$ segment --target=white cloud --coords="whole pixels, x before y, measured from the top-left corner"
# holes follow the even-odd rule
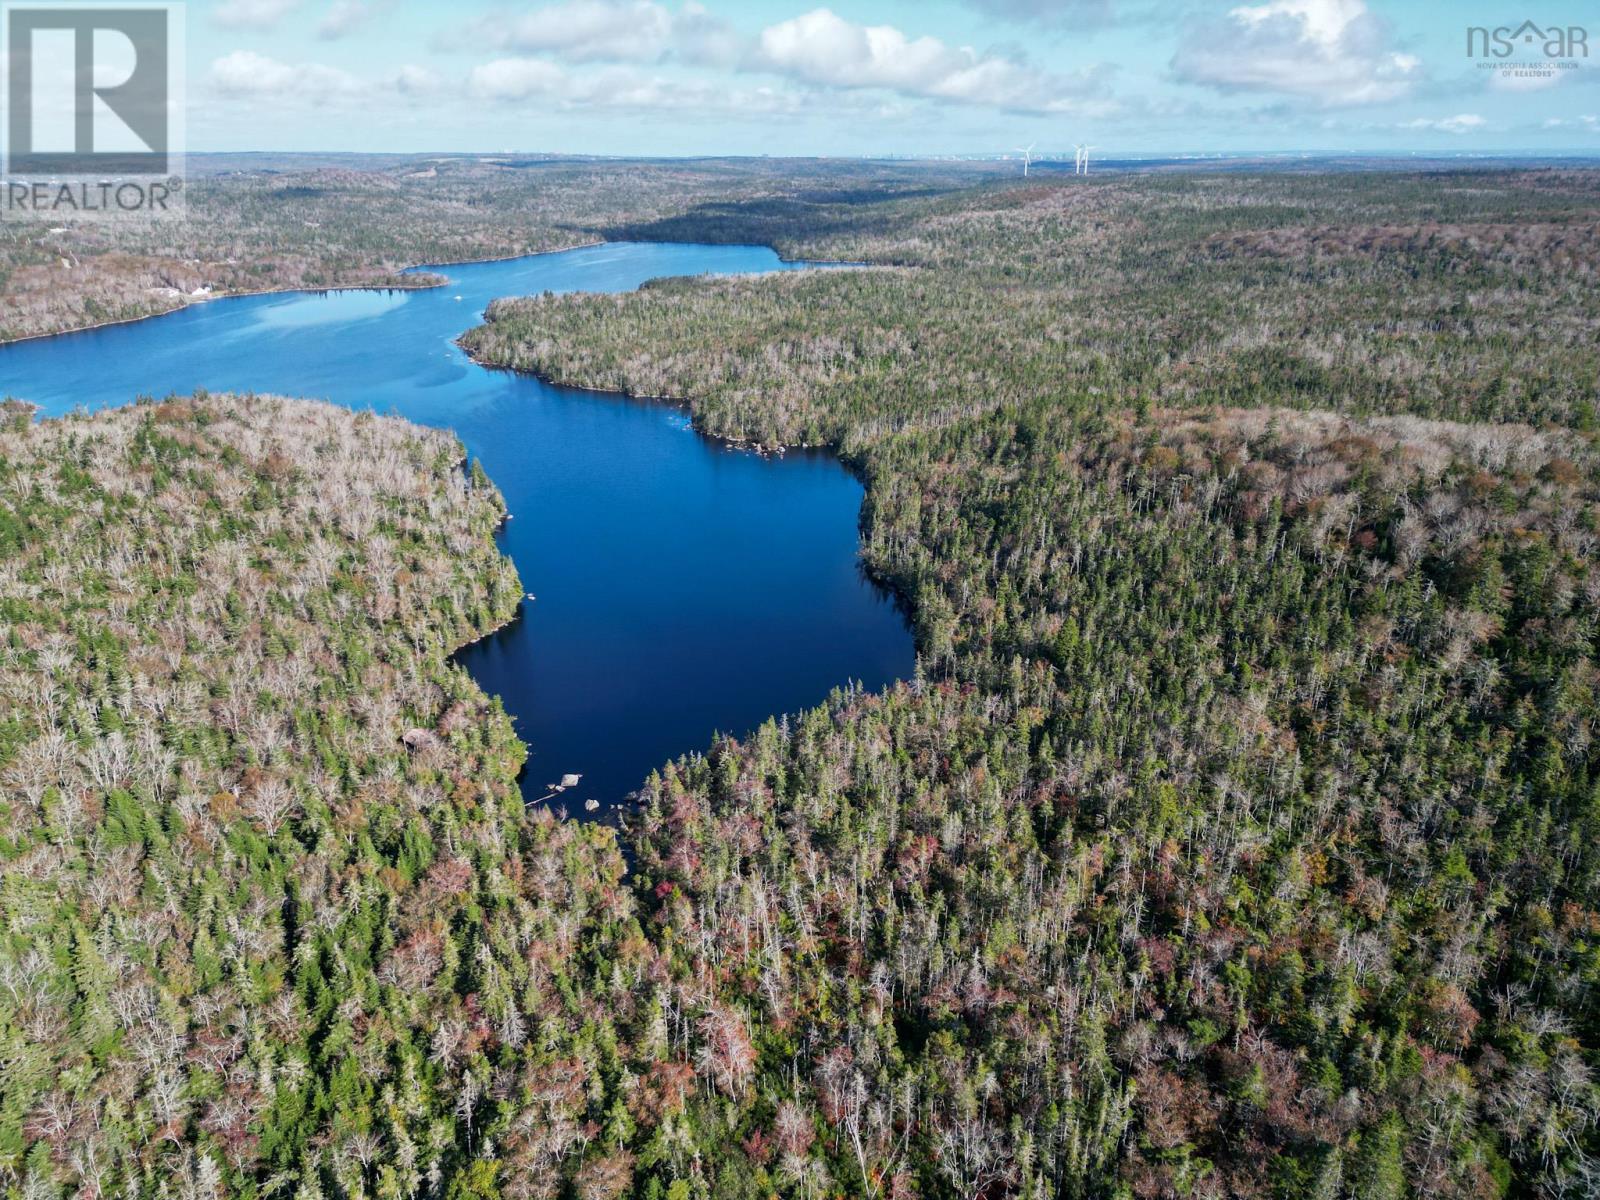
[[[999,56],[981,55],[969,47],[952,47],[931,36],[912,38],[893,26],[859,26],[823,8],[763,29],[752,64],[811,84],[839,88],[880,88],[909,95],[1035,112],[1080,110],[1101,77],[1094,72],[1069,80]]]
[[[726,23],[697,3],[688,3],[675,12],[656,0],[566,0],[517,16],[498,14],[478,19],[441,39],[448,49],[478,49],[484,46],[521,55],[546,54],[570,63],[598,62],[651,63],[670,59],[695,64],[732,65],[745,51],[745,40]]]
[[[286,63],[253,51],[240,50],[213,60],[205,80],[215,94],[225,98],[247,101],[271,101],[279,105],[310,104],[326,108],[370,105],[375,101],[403,102],[434,98],[460,91],[460,87],[425,66],[404,63],[388,76],[366,79],[333,67],[315,63]]]
[[[325,40],[335,40],[348,36],[370,21],[380,11],[391,6],[381,0],[335,0],[317,26],[317,36]]]
[[[415,97],[432,95],[444,91],[447,86],[446,81],[435,72],[428,68],[411,64],[405,64],[399,68],[392,82],[394,89],[403,95]]]
[[[1369,11],[1364,0],[1270,0],[1263,4],[1232,8],[1226,20],[1191,27],[1171,62],[1178,79],[1230,91],[1264,91],[1303,97],[1328,105],[1349,105],[1390,101],[1406,95],[1422,75],[1420,59],[1393,49],[1388,26]]]
[[[318,64],[286,64],[253,51],[240,50],[219,58],[211,64],[208,81],[215,90],[226,96],[243,98],[308,99],[314,100],[340,94],[351,94],[362,90],[363,86],[356,78],[338,69]]]
[[[615,67],[576,73],[546,60],[520,57],[502,59],[474,68],[468,79],[468,91],[478,99],[510,105],[533,101],[565,110],[624,110],[646,112],[668,111],[750,115],[776,115],[799,110],[805,101],[791,93],[770,87],[731,89],[712,82],[655,76],[630,67]]]
[[[618,4],[609,0],[570,0],[566,3],[539,9],[521,18],[506,33],[505,46],[524,52],[553,52],[571,61],[651,61],[661,56],[671,33],[671,15],[662,5],[646,0]]]
[[[573,106],[652,111],[671,111],[741,115],[778,115],[797,111],[806,105],[802,98],[787,90],[765,86],[749,88],[729,88],[710,82],[642,75],[634,71],[611,70],[577,81],[569,100]]]
[[[675,17],[673,23],[674,54],[679,60],[696,65],[733,65],[748,51],[747,39],[726,22],[710,13],[700,3],[690,2]]]
[[[1464,113],[1442,118],[1419,118],[1400,124],[1397,128],[1409,130],[1422,130],[1460,135],[1477,131],[1485,127],[1488,123],[1480,114]]]
[[[555,96],[563,90],[567,81],[567,72],[555,64],[542,60],[523,58],[509,58],[494,61],[474,68],[469,77],[469,89],[480,98],[495,101],[517,101],[539,96]]]
[[[298,7],[300,0],[226,0],[213,11],[213,19],[217,24],[229,28],[257,30],[269,30],[276,26],[285,16]]]
[[[1049,73],[1010,58],[953,47],[931,37],[911,38],[892,26],[858,26],[823,8],[767,27],[753,42],[694,2],[674,11],[656,0],[567,0],[514,18],[490,17],[457,30],[445,43],[461,48],[487,45],[508,53],[473,70],[469,86],[481,98],[504,101],[561,95],[567,103],[596,105],[618,103],[601,81],[608,80],[618,96],[641,108],[652,95],[666,106],[720,105],[728,95],[756,105],[793,104],[790,93],[768,87],[737,90],[721,84],[638,76],[568,76],[565,70],[575,63],[714,65],[746,72],[773,73],[820,90],[883,89],[903,95],[1028,112],[1070,112],[1102,116],[1113,107],[1104,94],[1104,72],[1092,70],[1070,78]]]
[[[1573,129],[1581,132],[1600,133],[1600,115],[1588,114],[1572,118],[1550,118],[1544,121],[1543,128],[1548,130],[1563,129]]]
[[[966,0],[969,5],[988,15],[1006,20],[1077,29],[1094,28],[1111,23],[1116,15],[1113,0]]]

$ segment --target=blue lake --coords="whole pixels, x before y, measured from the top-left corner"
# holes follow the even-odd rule
[[[858,568],[856,535],[862,488],[831,455],[792,452],[776,459],[726,447],[692,432],[686,414],[665,405],[548,386],[531,378],[477,367],[453,344],[495,297],[546,292],[628,290],[655,276],[788,270],[766,247],[608,244],[556,254],[443,268],[447,286],[416,292],[297,293],[216,300],[157,319],[0,347],[0,393],[39,403],[46,415],[201,388],[318,397],[454,430],[499,486],[513,515],[500,539],[536,600],[524,604],[520,620],[458,656],[488,693],[501,695],[531,753],[523,787],[530,800],[566,772],[584,779],[560,800],[577,815],[591,797],[608,813],[660,763],[705,746],[714,731],[743,733],[774,714],[809,706],[852,679],[874,689],[913,670],[912,639],[895,605]]]

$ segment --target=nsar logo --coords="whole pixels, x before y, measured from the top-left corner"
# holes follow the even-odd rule
[[[1587,28],[1575,25],[1550,24],[1542,26],[1531,20],[1493,27],[1475,26],[1467,28],[1467,55],[1478,60],[1479,69],[1492,71],[1509,86],[1540,87],[1553,82],[1563,72],[1577,70],[1589,56],[1589,37]]]
[[[1505,59],[1516,53],[1542,56],[1553,59],[1588,58],[1588,32],[1585,27],[1553,25],[1542,27],[1527,19],[1517,26],[1469,27],[1467,34],[1467,53],[1469,57],[1491,57]]]

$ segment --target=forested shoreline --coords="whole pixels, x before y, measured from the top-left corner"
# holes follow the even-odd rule
[[[0,437],[1,818],[0,1179],[10,1195],[266,1196],[474,1194],[472,1162],[494,1145],[509,1162],[518,1143],[508,1096],[522,1086],[542,1091],[532,1138],[551,1155],[530,1165],[525,1185],[537,1192],[582,1166],[571,1154],[591,1094],[573,1064],[601,1015],[585,956],[626,957],[613,940],[632,906],[612,833],[523,808],[515,778],[526,754],[507,717],[447,656],[514,614],[522,589],[492,540],[504,506],[480,470],[464,471],[455,438],[368,413],[265,397],[194,396],[35,423],[25,405],[8,404]]]
[[[726,1085],[725,1140],[759,1129],[771,1096],[822,1113],[827,1133],[772,1158],[779,1187],[833,1186],[860,1194],[1230,1196],[1587,1195],[1596,1184],[1594,723],[1596,383],[1592,172],[1053,181],[786,219],[722,208],[625,235],[770,241],[788,254],[860,260],[875,268],[754,280],[666,280],[629,295],[505,300],[463,341],[478,359],[631,394],[688,396],[698,426],[735,440],[836,445],[867,480],[863,557],[911,599],[923,655],[919,680],[881,696],[851,696],[674,766],[647,787],[639,890],[680,973],[749,1028],[754,1061]]]
[[[480,360],[634,394],[683,396],[705,431],[745,443],[833,445],[866,482],[861,556],[905,597],[919,633],[916,677],[877,694],[855,689],[664,766],[644,783],[624,855],[613,831],[520,808],[513,782],[523,754],[507,719],[446,657],[511,612],[521,587],[493,544],[499,496],[449,436],[302,401],[202,395],[41,423],[13,405],[0,438],[0,873],[0,1184],[20,1200],[78,1195],[691,1200],[739,1198],[1585,1197],[1600,1187],[1600,779],[1596,773],[1600,360],[1594,241],[1600,174],[1536,171],[1118,178],[686,200],[600,229],[604,236],[772,243],[787,255],[863,261],[865,270],[662,281],[631,294],[508,299],[463,341]]]
[[[948,190],[980,175],[985,168],[709,159],[669,163],[508,160],[470,154],[353,161],[244,156],[228,170],[204,157],[193,163],[182,220],[147,223],[90,221],[62,226],[16,221],[0,231],[0,343],[146,318],[219,296],[302,290],[419,286],[419,276],[403,272],[422,265],[510,258],[592,244],[618,223],[671,219],[709,200],[804,207],[860,189],[882,192]]]

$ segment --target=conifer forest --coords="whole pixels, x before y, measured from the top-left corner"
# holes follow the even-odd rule
[[[525,589],[494,539],[506,511],[493,481],[449,433],[305,399],[198,392],[43,419],[19,395],[0,410],[0,1189],[7,1200],[823,1200],[1552,1199],[1600,1195],[1600,173],[1586,169],[1201,170],[1010,175],[962,164],[829,167],[827,163],[642,165],[619,189],[586,186],[599,163],[517,175],[444,165],[421,188],[414,164],[208,180],[224,216],[173,235],[89,233],[65,257],[43,241],[0,247],[7,338],[176,307],[196,287],[247,290],[239,260],[279,247],[264,287],[389,282],[403,266],[604,241],[757,243],[828,266],[765,276],[660,279],[635,291],[506,297],[461,342],[478,363],[683,406],[699,431],[765,453],[827,447],[862,481],[861,565],[901,601],[917,639],[913,676],[877,691],[841,679],[828,702],[707,739],[642,779],[618,829],[519,797],[524,748],[506,712],[451,656],[512,618]],[[329,189],[360,193],[330,233]]]

